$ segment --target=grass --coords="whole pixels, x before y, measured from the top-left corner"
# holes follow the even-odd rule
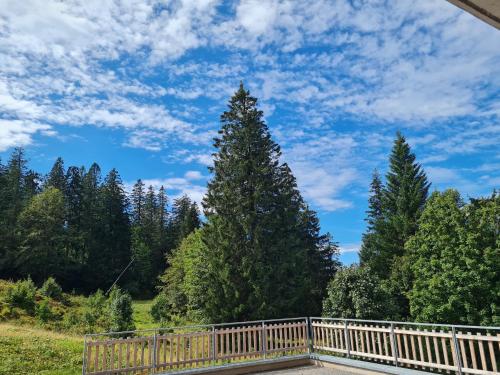
[[[141,301],[133,301],[133,316],[136,327],[136,329],[147,329],[154,328],[158,327],[158,323],[153,322],[152,318],[150,314],[150,310],[153,302],[152,300],[143,300]]]
[[[11,319],[0,324],[0,375],[29,375],[34,374],[49,375],[64,375],[81,374],[83,342],[83,336],[69,333],[60,333],[37,326],[37,321],[31,317],[21,315],[16,319]],[[158,325],[153,322],[149,312],[152,304],[151,300],[133,302],[134,320],[137,329],[144,329],[153,328]],[[69,309],[80,309],[83,297],[75,296],[75,303]]]
[[[53,375],[81,374],[82,358],[83,338],[81,337],[57,333],[41,329],[33,328],[6,323],[0,323],[0,375],[28,375],[32,374]]]

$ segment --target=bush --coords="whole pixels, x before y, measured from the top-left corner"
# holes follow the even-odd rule
[[[327,317],[344,318],[371,319],[385,319],[390,315],[393,310],[388,295],[383,289],[378,278],[374,275],[368,267],[361,267],[357,265],[351,265],[353,266],[341,268],[330,282],[327,288],[327,295],[323,303],[323,316]]]
[[[135,326],[133,320],[133,316],[132,299],[129,294],[124,292],[120,289],[116,287],[114,287],[111,292],[108,300],[109,302],[109,315],[110,331],[116,332],[134,330]]]
[[[62,289],[53,277],[49,277],[44,283],[41,288],[40,291],[44,296],[55,299],[56,300],[61,300],[62,298]]]
[[[159,292],[161,293],[155,297],[153,303],[151,307],[150,313],[153,319],[157,323],[164,322],[168,320],[169,316],[169,305],[168,300],[166,296],[163,292]]]
[[[50,307],[49,302],[47,299],[43,299],[40,304],[36,306],[36,316],[41,322],[46,323],[49,321],[54,319],[54,315]]]
[[[100,328],[104,328],[107,326],[106,321],[106,314],[107,310],[106,308],[107,302],[105,297],[102,291],[98,290],[97,292],[89,296],[86,301],[83,316],[83,318],[86,330],[91,331],[95,331]]]
[[[35,305],[36,287],[31,278],[26,279],[18,281],[8,288],[5,299],[11,308],[16,307],[23,309],[29,314],[34,314],[35,310]]]

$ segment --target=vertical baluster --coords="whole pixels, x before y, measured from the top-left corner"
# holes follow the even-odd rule
[[[467,332],[468,336],[470,336],[469,343],[469,347],[471,355],[471,359],[473,367],[473,369],[477,369],[477,359],[474,345],[474,341],[472,338],[472,334],[471,332]]]
[[[126,349],[125,362],[126,360],[125,367],[125,368],[129,368],[131,366],[130,361],[130,337],[127,337]]]
[[[422,336],[419,334],[418,333],[417,340],[417,341],[419,353],[420,358],[418,359],[422,362],[425,362],[423,347]],[[423,369],[427,368],[425,366],[421,366],[422,370]],[[421,332],[418,328],[417,331],[417,332]]]
[[[477,341],[479,348],[480,355],[481,361],[481,365],[480,369],[481,369],[485,371],[487,370],[487,365],[484,348],[482,340],[478,339]],[[478,333],[477,332],[477,336],[479,336],[482,334]]]
[[[492,341],[488,341],[488,346],[490,357],[492,368],[493,372],[498,372],[497,368],[497,364],[494,350],[493,343]],[[489,333],[486,334],[488,335],[486,336],[491,337],[491,334]]]
[[[443,355],[445,365],[449,366],[448,351],[446,341],[447,340],[443,337],[442,336],[441,340]],[[447,373],[449,373],[449,370],[446,370]],[[439,332],[444,333],[442,330]]]
[[[411,328],[410,327],[410,331],[412,331],[410,335],[410,341],[413,360],[418,360],[416,352],[415,343],[415,337],[413,333],[413,329]],[[419,366],[415,365],[414,364],[414,368],[416,368]]]
[[[424,329],[425,333],[426,333],[425,338],[425,342],[427,357],[427,362],[432,363],[433,363],[432,355],[431,350],[430,339],[428,335],[428,330],[426,329]]]

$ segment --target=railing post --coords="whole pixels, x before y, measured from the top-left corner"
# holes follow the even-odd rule
[[[390,334],[392,346],[392,351],[394,359],[395,366],[398,367],[398,352],[396,343],[396,339],[394,329],[394,325],[392,322],[390,325]]]
[[[460,375],[462,375],[462,367],[461,354],[459,349],[459,345],[456,336],[456,331],[454,326],[452,326],[452,334],[455,356],[455,360],[457,365],[458,373]]]
[[[217,361],[216,344],[216,333],[215,326],[212,326],[212,355],[213,365],[215,365]]]
[[[346,320],[344,320],[344,334],[346,345],[347,353],[347,357],[350,358],[350,344],[348,328],[348,321]]]
[[[309,347],[309,352],[310,354],[313,353],[314,349],[314,335],[311,318],[309,316],[307,319],[307,336]]]
[[[155,329],[153,339],[153,356],[152,367],[153,373],[156,372],[157,362],[157,334]]]
[[[264,320],[261,324],[262,328],[261,345],[262,347],[264,359],[266,359],[267,355],[267,333]]]
[[[85,375],[86,373],[86,367],[87,349],[87,335],[84,335],[84,346],[83,350],[82,367],[82,375]]]

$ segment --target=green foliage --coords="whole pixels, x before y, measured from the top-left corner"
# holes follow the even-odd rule
[[[37,290],[35,285],[29,277],[28,279],[19,281],[11,285],[7,290],[5,298],[6,303],[11,307],[15,307],[20,308],[24,310],[29,314],[34,314],[35,310],[35,305],[36,301],[35,299]]]
[[[193,320],[203,320],[203,308],[208,287],[206,255],[207,250],[203,240],[203,229],[199,229],[187,236],[168,258],[169,267],[161,279],[163,286],[159,296],[155,298],[155,302],[151,313],[156,321],[163,321],[168,320],[176,315],[179,316],[183,315]]]
[[[116,287],[111,290],[109,297],[109,323],[110,331],[117,332],[134,330],[135,326],[133,320],[133,315],[132,300],[129,294]]]
[[[64,210],[64,198],[62,192],[55,188],[50,187],[41,193],[34,196],[30,202],[21,213],[18,220],[18,235],[20,239],[20,244],[16,261],[17,268],[25,274],[31,275],[35,281],[42,282],[52,275],[61,276],[57,272],[61,270],[68,261],[64,247],[64,227],[65,223]]]
[[[418,227],[417,223],[426,201],[430,185],[424,172],[403,136],[398,132],[391,152],[389,170],[386,175],[386,185],[382,183],[378,172],[374,172],[370,189],[369,208],[367,212],[367,230],[363,235],[362,245],[360,251],[360,261],[362,266],[369,266],[381,281],[384,289],[391,295],[391,305],[397,307],[393,312],[391,319],[406,319],[409,315],[409,309],[408,294],[411,288],[412,279],[408,267],[408,258],[405,248],[405,243],[414,234]]]
[[[352,265],[353,266],[341,268],[329,284],[327,290],[327,296],[323,302],[323,316],[330,317],[334,317],[364,319],[384,319],[388,317],[390,313],[391,307],[388,303],[389,297],[382,288],[379,280],[369,268]]]
[[[47,297],[57,300],[61,300],[62,298],[62,289],[60,286],[53,277],[49,277],[43,284],[41,288],[40,289],[41,294]]]
[[[160,292],[154,299],[153,303],[151,307],[150,313],[153,319],[157,323],[162,323],[168,321],[171,316],[171,311],[169,301],[165,292]]]
[[[251,97],[241,84],[239,89],[230,100],[227,111],[221,115],[222,127],[214,143],[216,150],[214,156],[213,179],[209,182],[207,194],[203,202],[208,223],[203,230],[206,247],[206,267],[209,280],[202,309],[206,319],[214,322],[293,316],[307,313],[316,306],[319,310],[321,296],[309,293],[312,286],[318,288],[332,268],[332,258],[321,251],[327,248],[330,253],[335,253],[335,247],[328,238],[319,236],[310,220],[315,217],[315,213],[308,210],[297,188],[296,182],[288,166],[280,163],[281,149],[272,139],[268,128],[263,119],[263,113],[257,107],[257,98]],[[312,269],[319,263],[324,269]]]
[[[101,290],[96,290],[98,291],[91,295],[85,301],[83,317],[85,326],[88,332],[95,332],[99,330],[99,328],[107,326],[107,302],[106,298]]]
[[[498,276],[500,265],[500,242],[499,237],[500,197],[495,194],[490,198],[474,200],[471,204],[465,206],[457,190],[448,190],[442,193],[436,192],[432,194],[420,219],[418,232],[407,242],[407,249],[410,254],[414,281],[413,288],[409,294],[412,317],[418,321],[442,322],[462,324],[481,324],[494,325],[500,323],[500,282]]]
[[[83,340],[81,336],[79,337],[54,333],[46,330],[36,329],[29,327],[23,327],[2,323],[0,325],[0,374],[19,375],[76,375],[81,374],[82,362],[82,354]]]
[[[51,320],[55,317],[50,307],[49,301],[48,299],[44,299],[39,303],[37,304],[36,308],[36,312],[35,314],[37,318],[40,322],[45,323],[46,323]]]

